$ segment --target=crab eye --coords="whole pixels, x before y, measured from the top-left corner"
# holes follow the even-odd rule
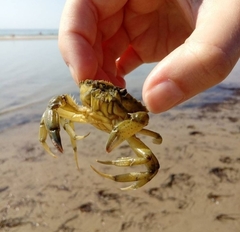
[[[86,80],[85,83],[87,85],[91,85],[92,84],[92,80]]]
[[[127,95],[127,91],[124,87],[124,89],[120,89],[120,92],[122,96],[126,96]]]

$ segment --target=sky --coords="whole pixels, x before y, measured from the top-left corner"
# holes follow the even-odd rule
[[[0,0],[0,29],[58,29],[62,11],[66,0]]]

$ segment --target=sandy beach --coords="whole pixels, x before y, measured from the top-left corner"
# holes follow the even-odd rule
[[[213,231],[224,232],[228,231],[235,232],[240,232],[240,152],[239,148],[240,134],[239,104],[240,96],[240,91],[235,89],[233,96],[221,103],[207,104],[200,108],[174,109],[159,115],[152,115],[148,128],[159,132],[163,138],[163,145],[154,145],[150,138],[140,137],[152,150],[160,162],[161,167],[159,172],[153,180],[143,187],[135,191],[122,191],[118,189],[129,184],[117,183],[99,176],[90,168],[90,164],[101,171],[112,174],[128,172],[134,170],[145,170],[144,166],[127,168],[120,168],[98,164],[95,159],[105,160],[114,159],[121,156],[136,156],[125,143],[109,154],[105,152],[105,144],[108,135],[95,129],[89,125],[77,125],[77,132],[81,135],[91,132],[89,136],[83,140],[78,142],[78,149],[80,170],[77,170],[69,140],[62,130],[62,138],[65,151],[55,159],[45,152],[38,141],[38,122],[31,122],[8,129],[0,133],[1,159],[0,180],[0,230],[12,232],[40,231],[61,232],[108,232],[117,231],[137,232],[144,231],[153,232],[157,231],[172,232],[192,232]]]

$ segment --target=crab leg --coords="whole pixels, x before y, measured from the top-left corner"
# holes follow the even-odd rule
[[[89,135],[91,133],[89,133],[86,135],[82,136],[76,135],[75,131],[74,130],[74,123],[71,121],[67,121],[69,120],[63,119],[61,118],[60,120],[61,124],[64,129],[68,134],[70,138],[72,147],[73,148],[75,161],[78,169],[80,169],[78,163],[77,146],[76,141],[79,140],[83,139]]]
[[[154,176],[150,179],[145,179],[148,178],[149,174],[148,172],[134,172],[123,174],[118,175],[114,175],[103,173],[97,170],[92,166],[91,167],[96,173],[105,178],[107,178],[117,182],[132,182],[137,180],[137,182],[127,187],[119,188],[122,190],[135,190],[141,187],[151,180]]]
[[[160,134],[150,130],[146,129],[143,129],[137,133],[145,135],[152,137],[153,137],[153,143],[156,144],[161,144],[162,142],[162,138]]]
[[[152,179],[157,173],[160,166],[157,159],[149,148],[140,140],[137,137],[133,136],[127,140],[130,146],[136,154],[139,157],[135,158],[129,157],[120,158],[116,160],[110,161],[97,161],[100,163],[109,165],[113,165],[121,167],[125,167],[129,166],[145,164],[147,168],[147,172],[132,172],[125,174],[117,175],[113,175],[107,174],[100,172],[94,168],[92,167],[95,172],[104,177],[119,182],[128,182],[137,181],[137,182],[125,188],[121,188],[122,190],[135,189],[136,189],[144,185]]]

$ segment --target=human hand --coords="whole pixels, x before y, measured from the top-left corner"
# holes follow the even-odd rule
[[[110,81],[119,87],[124,87],[125,83],[123,77],[141,64],[160,61],[147,78],[143,87],[143,99],[148,109],[155,113],[164,111],[188,99],[223,80],[230,72],[240,57],[240,0],[200,0],[196,1],[186,0],[120,0],[68,0],[63,12],[59,34],[59,45],[65,62],[69,65],[72,75],[77,82],[86,79],[102,79]]]

